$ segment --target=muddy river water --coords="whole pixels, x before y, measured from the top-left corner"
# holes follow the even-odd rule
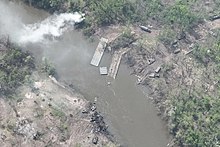
[[[118,74],[116,80],[107,77],[99,75],[99,69],[89,64],[95,49],[98,43],[96,39],[92,42],[85,38],[80,32],[67,30],[55,41],[45,41],[43,40],[30,43],[22,44],[24,47],[33,52],[35,57],[40,60],[44,57],[48,58],[55,66],[59,75],[59,80],[64,81],[68,83],[72,83],[76,89],[80,91],[88,100],[93,102],[95,101],[99,111],[103,114],[111,132],[115,135],[118,140],[122,145],[130,147],[165,147],[169,141],[168,133],[165,126],[158,116],[153,104],[147,98],[135,84],[135,77],[130,75],[130,72],[126,65],[122,64]],[[18,3],[6,2],[3,0],[0,1],[0,34],[9,34],[13,41],[15,41],[22,37],[20,32],[26,24],[40,23],[45,19],[50,16],[48,13]],[[109,67],[111,59],[111,55],[105,54],[101,62],[101,66],[105,66]],[[110,81],[111,85],[106,84]]]

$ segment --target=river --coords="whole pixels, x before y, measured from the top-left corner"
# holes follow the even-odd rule
[[[67,30],[54,41],[42,39],[38,41],[20,44],[25,48],[32,52],[38,61],[44,57],[48,58],[57,70],[59,76],[59,80],[62,81],[73,84],[75,88],[81,92],[88,100],[96,103],[99,111],[103,114],[111,132],[115,135],[118,140],[122,145],[130,147],[165,147],[169,141],[169,137],[166,126],[157,115],[157,111],[152,103],[135,84],[135,77],[130,75],[130,71],[124,63],[121,66],[116,80],[111,79],[106,76],[99,75],[99,69],[89,64],[95,49],[98,43],[97,38],[92,42],[85,38],[82,33],[74,30]],[[27,24],[32,24],[37,23],[39,24],[47,18],[51,16],[44,11],[16,3],[8,2],[1,0],[0,5],[0,34],[8,34],[13,41],[16,42],[23,37],[21,32]],[[105,54],[101,63],[101,66],[110,66],[111,55]],[[106,84],[110,81],[111,85]]]

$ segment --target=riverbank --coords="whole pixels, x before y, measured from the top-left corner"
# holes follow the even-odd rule
[[[68,31],[64,33],[58,38],[51,39],[46,37],[44,38],[43,34],[49,35],[48,31],[43,31],[49,26],[59,31],[59,24],[56,28],[57,23],[63,22],[63,16],[70,16],[67,14],[56,14],[49,16],[46,12],[26,6],[21,3],[16,3],[5,1],[5,3],[0,1],[1,13],[7,12],[5,15],[9,18],[14,20],[22,25],[16,25],[8,21],[1,17],[0,24],[6,27],[0,28],[1,32],[8,32],[9,28],[5,26],[11,26],[9,30],[15,30],[10,35],[16,42],[20,43],[23,48],[33,53],[33,55],[38,63],[41,64],[42,58],[46,57],[50,60],[44,60],[46,65],[43,68],[48,74],[53,73],[47,65],[48,63],[52,63],[56,69],[60,77],[59,81],[65,81],[75,87],[82,92],[86,99],[97,104],[97,109],[101,111],[109,127],[109,129],[119,141],[121,143],[126,146],[141,146],[145,144],[150,147],[162,147],[166,145],[168,141],[166,139],[166,132],[161,121],[157,115],[154,108],[150,102],[145,103],[146,99],[139,89],[138,90],[134,83],[134,77],[130,76],[126,67],[120,69],[117,80],[111,82],[111,85],[107,86],[106,80],[111,80],[106,77],[98,74],[97,69],[89,65],[94,50],[97,45],[96,39],[91,43],[83,36],[81,32],[75,31]],[[109,55],[105,54],[103,59],[101,65],[107,64]],[[22,44],[23,39],[27,39],[31,43]],[[67,21],[62,24],[69,24]],[[65,29],[72,30],[71,28],[63,28]],[[137,101],[133,101],[135,97]],[[43,36],[44,40],[41,42]],[[124,85],[127,85],[125,89]],[[56,20],[54,24],[54,19]]]
[[[144,32],[144,31],[137,27],[133,26],[126,28],[131,32],[121,31],[121,36],[115,39],[110,45],[112,52],[124,47],[131,49],[124,56],[123,61],[128,64],[132,74],[138,78],[136,82],[146,95],[150,99],[154,102],[162,119],[166,121],[170,133],[174,138],[167,146],[173,146],[177,145],[182,146],[188,145],[215,146],[218,144],[217,133],[219,129],[216,128],[217,118],[213,119],[214,116],[218,116],[217,108],[219,104],[218,93],[219,86],[216,77],[219,77],[218,70],[218,61],[215,59],[220,55],[216,51],[218,47],[216,45],[219,41],[218,37],[219,33],[219,20],[207,21],[201,24],[189,32],[182,32],[186,35],[178,35],[172,39],[170,45],[158,39],[164,30],[153,28],[151,33]],[[113,26],[103,30],[100,36],[105,36],[111,38],[115,32],[119,32],[124,28],[120,26],[116,27]],[[138,37],[138,41],[129,45],[129,40],[134,33]],[[215,127],[214,136],[206,134],[212,134],[211,130]],[[213,44],[212,49],[206,46],[212,42]],[[202,122],[203,126],[199,126]],[[213,139],[213,142],[208,141]]]
[[[52,76],[47,77],[48,71],[39,68],[39,66],[35,66],[38,68],[31,70],[25,75],[25,79],[16,76],[14,80],[12,78],[7,80],[8,84],[13,82],[14,84],[7,85],[1,81],[1,91],[4,91],[4,93],[1,92],[1,100],[0,98],[1,111],[0,115],[1,121],[1,146],[12,146],[14,145],[29,146],[81,146],[89,147],[94,146],[108,146],[110,147],[119,146],[114,144],[114,138],[108,131],[107,126],[104,121],[103,118],[97,110],[95,105],[89,102],[80,94],[70,87],[60,83]],[[1,41],[1,59],[3,56],[1,70],[2,71],[5,64],[8,66],[16,66],[14,69],[22,64],[18,71],[16,72],[18,75],[22,73],[25,66],[35,67],[33,57],[29,54],[22,53],[21,49],[14,49],[7,40],[5,41]],[[10,61],[18,59],[21,60],[21,55],[24,55],[25,61],[16,64]],[[9,78],[15,76],[15,74],[11,73],[6,77]],[[13,89],[13,91],[7,91],[7,87]],[[9,61],[6,60],[9,56],[11,57]],[[43,70],[47,73],[42,73]],[[3,75],[1,75],[1,80],[2,80]],[[11,62],[14,65],[10,65]]]
[[[174,4],[171,1],[167,10],[167,14],[174,17],[165,17],[169,20],[168,26],[156,28],[161,23],[156,23],[151,29],[151,33],[143,32],[137,27],[137,24],[131,25],[130,32],[136,31],[139,36],[138,43],[130,44],[123,40],[112,46],[128,46],[132,49],[125,56],[126,61],[134,71],[133,74],[139,77],[137,81],[139,85],[143,85],[143,89],[150,89],[151,93],[147,96],[152,98],[158,107],[160,112],[169,125],[170,132],[174,137],[174,142],[170,144],[176,144],[181,146],[190,145],[194,146],[198,145],[213,146],[218,144],[218,133],[215,127],[218,120],[217,109],[218,99],[213,98],[217,96],[216,91],[218,91],[218,81],[214,78],[218,76],[216,63],[218,60],[218,39],[214,39],[215,33],[208,32],[213,29],[205,26],[205,20],[199,21],[191,11],[197,6],[191,3],[178,2]],[[108,32],[108,27],[94,27],[97,34],[106,37],[103,32]],[[211,9],[216,10],[212,2],[211,4],[201,3],[207,12]],[[123,32],[120,24],[118,28],[113,26],[110,30],[116,28],[114,32]],[[215,44],[211,50],[207,45],[210,40]],[[129,33],[124,33],[124,38],[130,38]],[[97,33],[97,29],[101,28],[101,33]],[[208,135],[213,134],[212,130],[215,130],[214,135]],[[94,6],[103,6],[97,4]],[[103,14],[109,14],[108,11]],[[177,19],[177,23],[173,21]],[[217,105],[213,105],[214,101]],[[192,110],[196,108],[196,112]]]

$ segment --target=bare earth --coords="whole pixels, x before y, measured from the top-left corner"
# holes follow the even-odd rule
[[[87,101],[79,94],[69,87],[66,87],[57,82],[55,78],[51,77],[49,78],[42,75],[40,76],[36,71],[27,83],[19,89],[18,96],[11,99],[0,98],[0,119],[1,124],[0,131],[0,143],[2,147],[9,147],[13,146],[20,147],[41,147],[45,146],[62,147],[87,147],[98,146],[102,147],[104,146],[112,147],[116,146],[111,140],[102,116],[96,111],[96,107]]]

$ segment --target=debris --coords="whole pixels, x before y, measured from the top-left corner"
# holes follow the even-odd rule
[[[86,110],[82,110],[83,115],[84,114],[88,113],[88,111]]]
[[[157,67],[155,70],[156,73],[159,73],[161,69],[161,67]]]
[[[149,75],[150,78],[155,78],[155,73],[152,73],[150,74]]]
[[[36,140],[40,140],[40,138],[43,134],[40,132],[38,131],[34,134],[33,139]]]
[[[14,131],[16,134],[26,136],[28,138],[34,138],[34,137],[36,134],[36,132],[32,125],[31,121],[27,119],[23,118],[19,119],[16,123],[16,127],[15,125]]]
[[[107,75],[108,74],[107,67],[100,67],[99,71],[100,69],[100,74],[103,75]]]
[[[189,49],[193,49],[194,47],[194,43],[192,43],[189,47]]]
[[[178,42],[179,41],[175,40],[174,41],[172,44],[172,45],[176,45]]]
[[[179,49],[177,49],[173,51],[174,54],[178,54],[181,50]]]
[[[148,58],[148,63],[149,65],[153,64],[156,60],[154,58],[150,58],[149,60]]]
[[[65,86],[59,83],[56,78],[50,75],[49,77],[54,83],[63,88],[65,88]]]
[[[192,49],[188,51],[184,54],[186,55],[190,54],[193,50],[194,49]]]
[[[197,40],[201,39],[201,35],[197,32],[199,31],[194,30],[196,29],[190,28],[188,32],[189,32],[189,34],[195,38]]]
[[[144,26],[139,26],[142,30],[147,32],[150,33],[151,33],[151,31],[148,27]]]
[[[220,15],[213,15],[215,16],[211,16],[210,19],[212,21],[219,19],[220,19]]]
[[[91,108],[91,111],[95,111],[96,110],[96,106],[93,105]]]
[[[178,46],[178,41],[176,39],[172,44],[173,49],[174,48],[177,48]]]
[[[152,25],[148,25],[147,27],[152,29],[154,27]]]
[[[159,73],[150,73],[149,76],[149,78],[155,78],[155,77],[159,78],[160,77]]]
[[[186,34],[183,30],[182,32],[180,32],[178,36],[178,40],[186,39]]]
[[[112,50],[110,46],[107,47],[107,48],[110,53]]]
[[[217,34],[215,32],[211,31],[209,31],[209,34],[215,37],[217,37]]]
[[[96,135],[92,140],[93,145],[94,144],[97,144],[98,142],[98,137]]]
[[[160,76],[159,72],[158,74],[155,74],[155,77],[159,78]]]
[[[141,84],[142,80],[139,78],[138,78],[136,83],[137,85]]]

